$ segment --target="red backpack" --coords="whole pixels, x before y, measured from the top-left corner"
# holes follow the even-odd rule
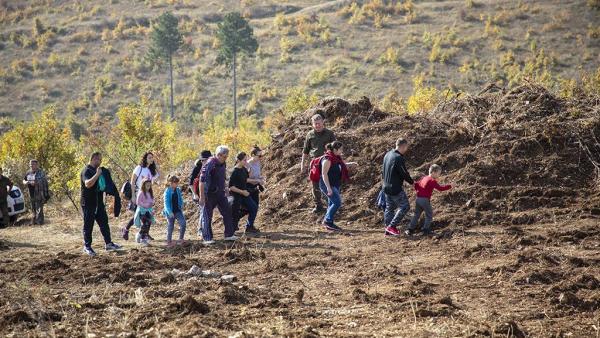
[[[193,182],[193,192],[198,196],[200,195],[199,190],[199,185],[200,181],[199,177],[196,177]]]
[[[313,182],[319,182],[321,175],[321,161],[322,157],[318,157],[311,160],[310,165],[309,179]]]

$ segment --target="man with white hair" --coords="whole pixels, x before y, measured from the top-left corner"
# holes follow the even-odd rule
[[[212,220],[214,208],[217,207],[223,218],[224,228],[224,236],[226,241],[234,241],[239,238],[235,235],[231,209],[225,192],[226,186],[225,182],[226,178],[226,163],[229,153],[228,147],[221,145],[216,148],[215,156],[210,158],[207,163],[203,167],[201,172],[199,190],[199,202],[201,206],[204,206],[202,216],[202,236],[205,245],[209,245],[214,243],[212,229]]]

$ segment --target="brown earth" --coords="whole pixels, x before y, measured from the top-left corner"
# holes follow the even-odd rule
[[[119,336],[126,337],[269,336],[306,337],[329,336],[434,337],[438,336],[547,337],[561,336],[597,337],[600,331],[600,259],[599,196],[594,165],[599,150],[593,139],[600,134],[599,100],[583,97],[567,101],[557,99],[538,86],[525,86],[507,92],[499,91],[448,101],[429,114],[417,117],[391,116],[372,108],[366,98],[352,104],[340,99],[327,99],[316,108],[324,113],[346,148],[347,158],[361,163],[361,169],[344,191],[345,207],[339,212],[345,233],[333,234],[323,231],[310,211],[310,199],[304,175],[299,175],[299,151],[312,109],[289,121],[268,152],[266,168],[268,183],[259,224],[264,234],[255,238],[245,237],[232,246],[221,243],[206,249],[195,239],[196,218],[194,207],[188,206],[188,238],[194,239],[186,246],[167,250],[160,243],[144,249],[127,242],[124,252],[106,253],[100,250],[101,235],[95,230],[94,237],[99,257],[91,259],[80,254],[79,219],[51,213],[48,226],[16,226],[0,232],[0,336]],[[381,215],[372,204],[379,187],[381,157],[399,135],[407,136],[413,145],[408,156],[409,167],[421,173],[432,161],[443,165],[446,171],[442,180],[456,184],[455,190],[434,197],[436,238],[385,239],[380,225]],[[194,265],[217,274],[234,274],[235,281],[183,274]],[[111,220],[115,236],[123,218]],[[152,232],[158,240],[164,219]],[[215,231],[219,239],[223,227],[216,225]]]

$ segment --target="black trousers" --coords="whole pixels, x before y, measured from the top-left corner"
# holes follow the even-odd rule
[[[101,204],[101,205],[90,207],[82,206],[83,220],[83,230],[84,246],[91,246],[92,242],[92,234],[94,222],[98,223],[100,230],[106,244],[112,243],[111,237],[110,230],[108,222],[108,216],[106,212],[105,205]]]
[[[0,199],[0,211],[2,214],[2,218],[0,221],[2,226],[8,226],[10,217],[9,216],[8,206],[6,198],[2,199],[4,200]]]

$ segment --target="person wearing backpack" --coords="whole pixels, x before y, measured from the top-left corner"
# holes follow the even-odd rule
[[[150,180],[152,184],[156,182],[160,176],[153,152],[146,152],[142,157],[139,165],[134,170],[131,177],[131,195],[132,197],[129,204],[129,209],[134,213],[134,217],[131,218],[126,226],[121,229],[122,238],[125,240],[129,240],[129,230],[134,225],[135,215],[137,208],[137,204],[133,201],[141,190],[144,179]],[[152,240],[151,236],[149,239]]]
[[[320,177],[318,182],[321,192],[327,196],[328,200],[328,207],[322,223],[327,230],[334,231],[341,231],[342,229],[334,223],[334,218],[336,213],[342,204],[341,191],[341,184],[350,181],[348,166],[357,165],[353,162],[345,163],[341,157],[343,150],[343,145],[340,141],[335,141],[326,145],[326,153],[320,159],[320,164],[311,168],[312,175],[311,179],[315,178],[315,172],[320,168]]]
[[[307,133],[305,140],[304,145],[301,163],[301,173],[305,174],[305,165],[307,157],[313,160],[322,156],[325,152],[325,146],[330,143],[334,142],[336,139],[334,134],[330,129],[325,128],[323,116],[317,113],[313,115],[311,119],[312,123],[313,129]],[[319,182],[312,181],[312,193],[314,205],[313,213],[320,213],[324,211],[322,199],[324,199],[319,186]]]
[[[200,178],[202,167],[205,166],[208,161],[212,156],[212,153],[208,150],[203,150],[201,153],[200,158],[196,161],[195,166],[190,177],[190,188],[192,192],[193,196],[193,200],[198,203],[199,211],[198,215],[200,215],[198,219],[198,236],[202,236],[202,223],[203,205],[199,205],[199,192]]]
[[[403,185],[405,181],[411,184],[415,184],[407,169],[405,163],[404,155],[407,151],[409,146],[407,140],[403,138],[399,138],[396,142],[396,148],[391,150],[384,156],[383,165],[383,178],[382,183],[385,196],[385,209],[384,213],[385,235],[390,236],[400,236],[400,232],[397,227],[410,209],[408,198],[403,188]]]

